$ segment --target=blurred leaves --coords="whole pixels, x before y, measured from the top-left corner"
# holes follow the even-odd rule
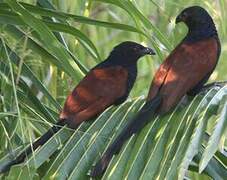
[[[159,56],[152,57],[152,61],[139,61],[139,73],[137,81],[130,96],[132,97],[146,94],[155,69],[164,58],[182,38],[185,33],[185,27],[173,27],[174,18],[181,9],[192,4],[193,1],[154,1],[146,0],[142,1],[128,0],[98,0],[54,1],[42,0],[21,2],[13,0],[0,1],[0,102],[0,169],[11,159],[12,159],[37,137],[44,133],[57,119],[62,104],[71,88],[75,86],[92,66],[103,60],[117,43],[127,40],[132,40],[152,46]],[[132,137],[124,146],[119,154],[113,158],[102,179],[205,179],[209,177],[215,179],[223,179],[227,176],[226,145],[227,107],[226,103],[227,87],[219,89],[212,89],[205,94],[197,96],[186,103],[178,105],[171,113],[153,120],[137,135]],[[69,129],[64,128],[51,138],[48,142],[29,157],[25,163],[13,167],[9,173],[1,176],[7,179],[41,179],[88,179],[89,170],[122,129],[135,115],[143,104],[144,98],[134,98],[117,107],[111,107],[101,114],[95,121],[83,123],[75,132]],[[226,79],[226,64],[224,59],[227,54],[226,22],[227,18],[224,6],[227,3],[223,0],[211,1],[197,1],[196,4],[204,6],[211,12],[217,25],[222,44],[222,55],[218,66],[211,79]]]

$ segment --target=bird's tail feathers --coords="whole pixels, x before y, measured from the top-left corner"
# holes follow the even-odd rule
[[[3,173],[9,171],[9,170],[11,167],[11,166],[22,163],[28,155],[29,155],[38,148],[38,147],[43,145],[44,144],[56,133],[66,124],[66,119],[61,119],[63,120],[60,120],[55,124],[43,135],[39,138],[22,152],[17,158],[11,161],[7,164],[1,169],[0,168],[0,173]]]
[[[108,148],[107,150],[91,172],[90,174],[92,177],[96,177],[102,175],[109,163],[114,154],[117,154],[120,150],[124,143],[126,141],[134,134],[138,133],[149,121],[153,119],[156,114],[157,109],[159,106],[161,102],[161,96],[157,95],[159,96],[157,96],[151,100],[146,102],[141,109],[136,117],[130,122],[126,126],[114,141]]]

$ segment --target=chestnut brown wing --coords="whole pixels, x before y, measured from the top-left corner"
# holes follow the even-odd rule
[[[126,69],[120,66],[113,66],[115,67],[100,68],[94,69],[89,72],[83,80],[79,83],[68,97],[65,103],[63,110],[60,115],[60,119],[67,119],[72,124],[76,126],[83,121],[88,120],[97,115],[111,105],[118,99],[124,95],[126,91],[128,72]]]
[[[184,43],[178,46],[173,52],[160,67],[156,73],[149,92],[148,99],[149,101],[153,98],[159,93],[162,97],[163,101],[159,109],[159,111],[164,113],[168,111],[177,104],[180,100],[185,94],[196,86],[203,78],[207,76],[207,74],[211,73],[216,65],[218,58],[218,46],[216,38],[210,38],[205,40],[194,43]]]

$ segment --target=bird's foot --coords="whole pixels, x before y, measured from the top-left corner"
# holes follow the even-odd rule
[[[222,88],[223,86],[227,85],[227,81],[222,81],[218,82],[214,82],[206,85],[205,88],[208,87],[206,88],[212,87],[210,88],[214,87],[218,87]]]
[[[218,88],[219,89],[225,86],[226,84],[227,86],[227,81],[221,81],[219,82],[215,82],[208,84],[203,87],[199,93],[202,94],[206,93],[207,92],[211,89],[214,88]]]

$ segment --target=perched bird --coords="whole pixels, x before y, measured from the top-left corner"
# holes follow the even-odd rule
[[[118,105],[126,100],[133,86],[137,76],[137,60],[145,55],[154,55],[155,53],[152,49],[130,41],[126,41],[116,46],[112,51],[107,59],[96,66],[92,69],[88,73],[79,83],[67,98],[62,111],[60,114],[59,120],[56,124],[24,151],[14,160],[8,163],[0,172],[4,172],[9,170],[11,166],[23,162],[28,155],[34,150],[46,142],[57,132],[65,125],[71,128],[75,129],[84,121],[90,120],[99,114],[107,108],[112,105]]]
[[[174,108],[184,95],[194,95],[201,91],[217,64],[221,50],[221,47],[215,25],[211,17],[206,10],[198,6],[185,8],[177,17],[175,23],[184,22],[188,28],[188,32],[185,38],[181,41],[160,66],[155,75],[151,84],[148,96],[145,104],[137,115],[123,130],[113,143],[111,144],[103,155],[101,159],[90,173],[91,176],[94,177],[102,175],[109,163],[113,155],[118,153],[126,140],[134,134],[138,132],[152,119],[157,115],[165,114],[173,108]]]

